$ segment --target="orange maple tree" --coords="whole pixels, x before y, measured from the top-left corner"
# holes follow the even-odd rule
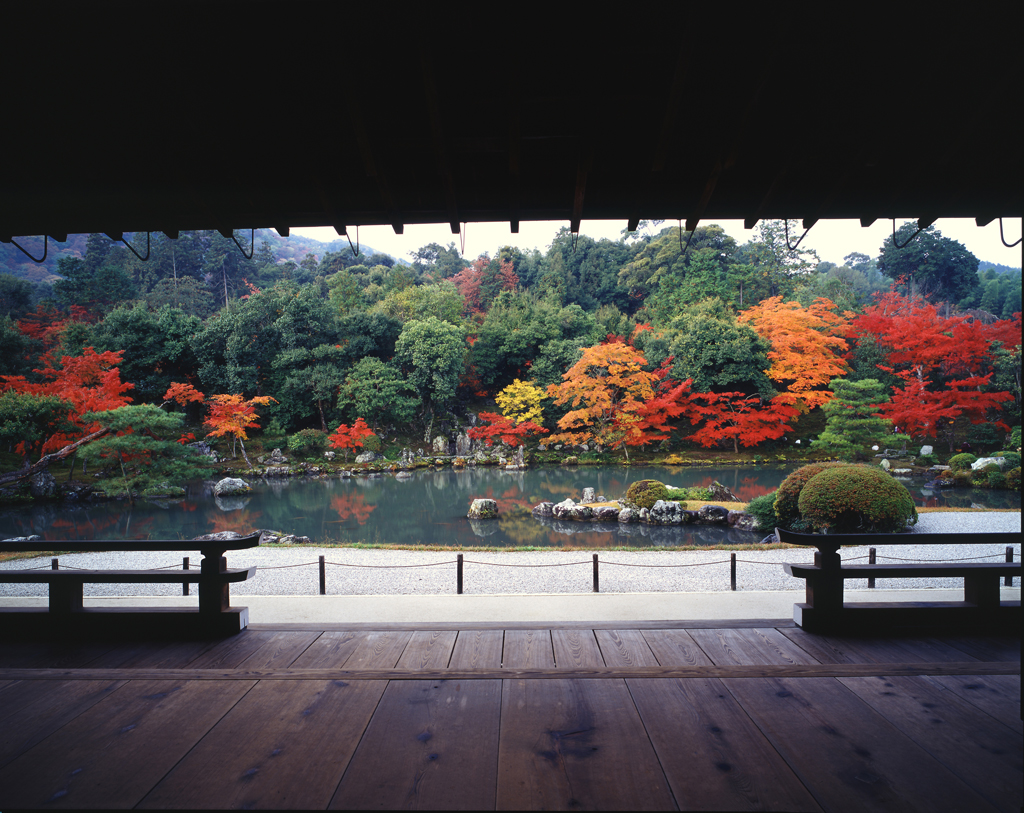
[[[248,429],[259,428],[255,406],[268,404],[277,400],[269,396],[257,396],[247,400],[236,394],[218,394],[210,396],[211,405],[205,425],[212,427],[207,437],[231,437],[233,442],[233,456],[235,440],[241,446],[243,457],[251,470],[252,465],[247,456],[244,444]]]
[[[128,404],[129,399],[124,393],[134,388],[133,384],[121,381],[119,367],[124,351],[107,351],[99,354],[91,347],[86,347],[80,356],[63,356],[57,361],[50,352],[42,357],[43,367],[34,371],[47,380],[41,383],[29,382],[22,376],[0,376],[0,391],[10,390],[20,393],[57,396],[71,405],[68,419],[78,430],[71,432],[57,432],[42,444],[41,453],[57,451],[83,437],[96,432],[102,428],[99,423],[84,423],[79,419],[86,413],[107,411]],[[25,453],[23,444],[19,444],[18,453]]]
[[[205,398],[204,394],[196,389],[193,385],[179,382],[173,382],[163,397],[165,401],[174,401],[182,406],[186,406],[191,402],[202,402]]]
[[[328,438],[329,445],[333,448],[344,449],[346,462],[347,462],[349,450],[353,450],[362,447],[365,438],[370,436],[374,433],[360,416],[351,426],[341,423]]]
[[[666,437],[667,421],[685,412],[690,381],[672,382],[665,378],[670,360],[655,372],[645,370],[646,360],[642,352],[625,342],[612,340],[583,350],[582,358],[562,376],[563,383],[547,387],[547,394],[560,406],[568,404],[572,407],[558,422],[561,433],[553,434],[549,440],[553,443],[581,444],[592,441],[615,448],[623,448],[628,460],[628,446],[636,446]]]
[[[771,365],[766,372],[769,378],[784,385],[785,390],[775,399],[778,403],[792,405],[803,413],[820,406],[832,399],[833,393],[826,388],[831,379],[845,375],[849,368],[841,355],[847,351],[846,335],[852,313],[837,314],[834,302],[820,297],[807,309],[796,302],[783,302],[781,296],[774,296],[737,315],[737,322],[749,323],[757,333],[772,345],[768,355]]]

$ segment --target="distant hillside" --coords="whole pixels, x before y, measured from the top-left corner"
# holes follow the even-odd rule
[[[31,282],[35,285],[51,285],[58,280],[57,265],[62,256],[81,258],[85,255],[88,234],[68,235],[68,241],[62,242],[47,240],[46,257],[42,263],[35,263],[13,244],[0,243],[0,273],[5,273]],[[269,242],[278,261],[292,261],[298,264],[307,253],[314,253],[320,261],[327,252],[339,252],[349,248],[348,239],[342,238],[326,243],[310,238],[296,235],[284,239],[273,229],[258,229],[255,236],[256,249],[264,241]],[[43,252],[43,242],[39,237],[19,238],[19,243],[35,256],[41,256]],[[145,248],[145,234],[130,234],[125,237],[133,246]],[[360,252],[369,255],[380,253],[368,245],[360,245]],[[239,230],[239,242],[248,250],[245,231]]]
[[[980,261],[979,265],[978,272],[981,273],[991,268],[995,270],[998,274],[1012,273],[1020,275],[1022,270],[1021,267],[1015,267],[984,261]]]

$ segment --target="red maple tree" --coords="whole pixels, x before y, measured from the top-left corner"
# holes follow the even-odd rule
[[[707,448],[725,440],[732,440],[734,453],[738,453],[740,442],[746,447],[755,446],[766,440],[777,440],[793,428],[786,423],[799,415],[798,409],[776,398],[763,404],[759,396],[749,396],[739,392],[720,393],[694,393],[690,399],[690,415],[692,425],[704,420],[703,426],[685,439],[692,440]]]
[[[121,381],[119,367],[124,351],[107,351],[99,354],[91,347],[86,347],[80,356],[63,356],[57,361],[50,352],[42,357],[44,367],[34,370],[47,380],[41,383],[29,382],[22,376],[0,376],[0,391],[10,390],[20,393],[57,396],[72,405],[68,417],[78,430],[74,432],[57,432],[42,444],[41,453],[55,452],[83,437],[102,429],[99,423],[84,424],[80,418],[84,413],[107,411],[127,404],[130,400],[124,393],[134,388],[133,384]],[[19,444],[18,453],[25,454],[24,444]]]
[[[478,416],[481,425],[467,429],[467,435],[471,438],[484,441],[488,447],[492,446],[496,438],[507,445],[512,446],[518,445],[522,440],[529,436],[547,433],[549,430],[531,421],[526,420],[519,423],[498,413],[480,412]]]
[[[365,438],[373,435],[372,430],[360,416],[351,426],[341,423],[328,438],[329,445],[333,448],[343,449],[345,453],[345,459],[347,463],[349,451],[362,447]]]

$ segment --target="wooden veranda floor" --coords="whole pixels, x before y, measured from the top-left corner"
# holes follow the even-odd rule
[[[594,809],[1018,811],[1023,802],[1020,639],[966,634],[834,638],[806,634],[787,621],[760,621],[693,624],[565,625],[544,629],[479,624],[313,629],[298,625],[256,626],[223,642],[63,643],[0,643],[0,810],[20,807]]]

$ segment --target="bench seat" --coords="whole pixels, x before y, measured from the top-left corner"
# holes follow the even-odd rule
[[[199,569],[181,570],[152,569],[130,570],[76,570],[24,569],[22,570],[0,571],[0,583],[56,583],[64,581],[78,581],[86,583],[198,583],[204,578]],[[247,580],[255,574],[256,566],[247,568],[230,569],[216,574],[216,580],[235,583]]]

